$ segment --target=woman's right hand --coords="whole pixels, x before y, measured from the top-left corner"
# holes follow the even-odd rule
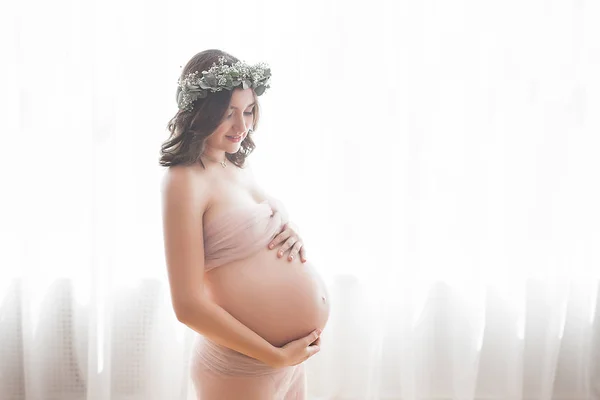
[[[320,346],[317,344],[313,344],[318,340],[322,330],[317,329],[306,336],[288,343],[283,346],[279,349],[280,358],[276,366],[277,367],[293,366],[301,363],[320,351]]]

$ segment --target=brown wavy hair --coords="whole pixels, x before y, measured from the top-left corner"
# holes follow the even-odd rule
[[[198,162],[205,168],[200,157],[204,150],[206,138],[212,134],[223,120],[232,96],[232,90],[223,90],[216,92],[209,92],[207,97],[195,100],[191,111],[179,110],[173,118],[167,123],[167,128],[170,133],[169,139],[161,145],[161,153],[159,164],[166,167],[178,165],[190,165]],[[181,73],[181,78],[192,72],[209,70],[213,63],[218,63],[219,57],[225,57],[227,66],[240,60],[230,54],[218,49],[208,49],[194,55],[187,63]],[[250,132],[242,142],[239,151],[233,154],[225,153],[226,158],[238,167],[243,168],[246,159],[254,149],[255,145]],[[253,123],[251,132],[256,131],[260,111],[256,93],[252,90],[255,103],[253,110]]]

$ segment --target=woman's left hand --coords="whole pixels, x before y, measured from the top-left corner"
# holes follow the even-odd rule
[[[298,235],[296,226],[289,222],[284,224],[282,230],[268,245],[269,249],[273,249],[279,244],[283,243],[277,254],[277,257],[281,258],[287,251],[291,249],[290,253],[288,256],[288,261],[293,261],[299,253],[299,255],[302,263],[306,262],[305,250],[302,241]]]

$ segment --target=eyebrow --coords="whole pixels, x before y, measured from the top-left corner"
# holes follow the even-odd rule
[[[255,105],[255,102],[254,102],[250,104],[245,108],[247,108],[251,106]],[[238,109],[237,107],[231,106],[228,108],[233,109]]]

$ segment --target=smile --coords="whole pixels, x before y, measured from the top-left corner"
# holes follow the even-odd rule
[[[237,142],[241,141],[242,137],[243,136],[226,136],[228,140],[232,141],[233,142]]]

